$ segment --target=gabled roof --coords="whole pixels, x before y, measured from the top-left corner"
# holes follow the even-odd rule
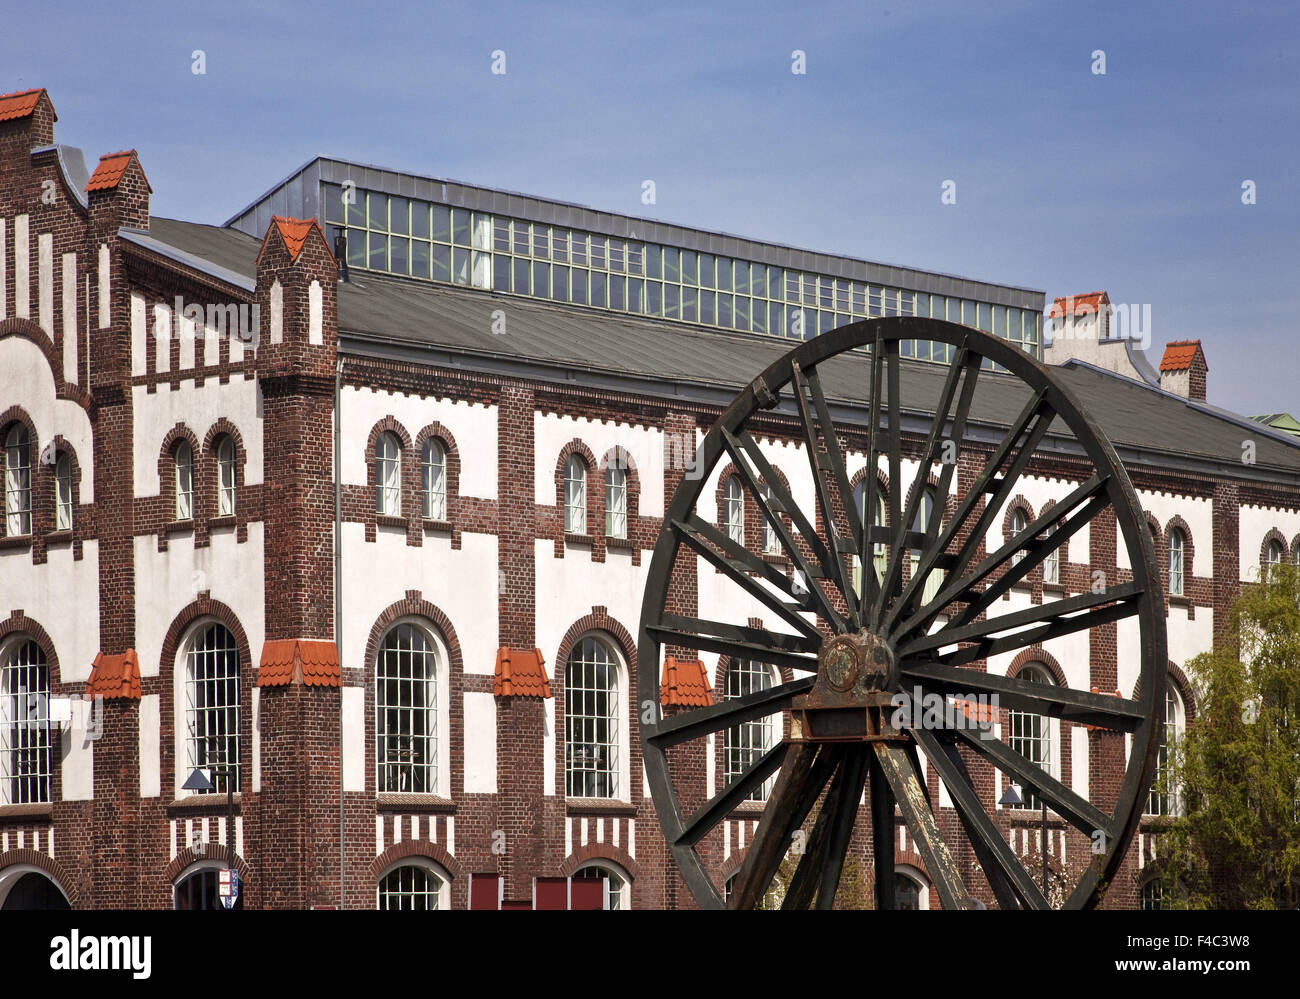
[[[128,649],[124,653],[112,654],[98,653],[95,658],[84,696],[89,697],[102,697],[106,699],[141,699],[140,674],[137,655],[134,649]]]
[[[544,657],[539,649],[513,649],[502,647],[498,649],[495,669],[493,695],[500,697],[533,697],[548,698],[552,696],[546,671]]]
[[[672,656],[666,656],[661,681],[660,702],[666,706],[670,705],[696,707],[712,705],[714,700],[703,663],[698,660],[679,660]]]
[[[304,220],[286,217],[274,216],[272,221],[283,239],[290,254],[291,260],[296,260],[301,251],[310,232],[314,228],[324,238],[316,219]]]
[[[30,90],[0,95],[0,121],[17,120],[31,115],[37,106],[41,97],[45,92],[45,88],[36,88]]]
[[[298,683],[308,686],[341,687],[341,670],[335,642],[303,639],[266,640],[259,665],[257,687],[283,686]]]
[[[1109,299],[1106,291],[1082,294],[1055,298],[1048,317],[1054,317],[1067,314],[1072,315],[1083,313],[1093,314],[1099,312],[1103,304],[1109,305]]]
[[[1170,342],[1165,348],[1160,365],[1160,372],[1189,370],[1195,357],[1200,352],[1202,363],[1206,363],[1200,340],[1183,340]]]
[[[85,191],[109,190],[116,188],[130,163],[137,155],[135,150],[128,150],[103,155],[86,185]]]

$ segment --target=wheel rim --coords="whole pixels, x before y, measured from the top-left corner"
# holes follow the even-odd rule
[[[683,877],[700,906],[722,908],[723,898],[700,853],[700,845],[766,780],[777,778],[737,878],[730,907],[751,908],[761,900],[796,831],[819,801],[821,809],[785,891],[785,907],[831,907],[865,789],[872,821],[877,906],[892,909],[896,803],[945,909],[969,907],[971,899],[921,777],[921,755],[946,789],[967,841],[1001,907],[1043,908],[1048,903],[971,781],[969,760],[997,770],[1049,803],[1059,820],[1091,838],[1092,860],[1068,889],[1065,908],[1091,907],[1116,871],[1138,823],[1156,765],[1166,666],[1163,605],[1153,543],[1132,484],[1109,442],[1073,396],[1043,365],[990,334],[944,321],[903,317],[864,321],[832,331],[790,350],[741,391],[699,445],[693,475],[682,479],[667,510],[647,576],[638,651],[643,759],[665,839]],[[997,698],[1001,708],[1132,735],[1125,772],[1114,807],[1098,807],[971,721],[892,726],[902,694]],[[1041,685],[965,666],[1099,628],[1117,628],[1129,618],[1138,621],[1138,693],[1129,699],[1072,687]],[[1117,557],[1126,550],[1131,571],[1069,595],[999,614],[996,601],[1107,510],[1114,512]],[[790,670],[793,679],[712,706],[664,715],[658,683],[664,654],[733,656]],[[1083,453],[1065,457],[1078,487],[1004,543],[981,544],[1002,516],[1053,421],[1062,422]],[[713,795],[685,794],[690,745],[780,710],[790,732]],[[728,461],[779,545],[789,573],[739,544],[695,511],[705,488]],[[693,563],[696,571],[715,570],[762,613],[763,627],[685,613],[670,596],[673,580]],[[906,339],[946,345],[949,363],[924,376],[942,383],[920,426],[900,394],[900,343]],[[812,480],[812,502],[797,503],[748,429],[770,413],[798,443]],[[821,371],[869,385],[867,420],[846,434],[833,426]],[[1024,396],[1024,405],[989,442],[970,439],[973,393],[993,379],[1000,397]],[[866,456],[860,508],[849,478],[842,438],[859,441],[853,452]],[[863,524],[879,489],[873,469],[884,473],[884,526]],[[978,458],[964,484],[957,466],[973,453]],[[938,516],[922,515],[929,490]],[[989,375],[988,361],[1012,375]]]

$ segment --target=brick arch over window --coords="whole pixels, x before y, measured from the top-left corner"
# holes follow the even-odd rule
[[[631,547],[633,555],[633,565],[639,565],[641,545],[639,526],[641,487],[639,472],[631,454],[622,445],[615,445],[606,451],[600,460],[598,468],[600,520],[598,533],[603,536],[603,544],[621,547]],[[606,533],[606,475],[611,465],[623,469],[625,476],[626,540],[609,537]]]
[[[1057,659],[1039,645],[1023,650],[1014,658],[1007,671],[1008,678],[1014,678],[1022,668],[1031,663],[1039,664],[1045,667],[1057,685],[1063,687],[1068,686],[1066,676]]]
[[[193,430],[183,423],[177,423],[164,437],[161,443],[157,461],[160,488],[159,493],[159,528],[160,550],[166,550],[166,525],[176,522],[176,476],[175,447],[182,441],[186,442],[191,448],[193,498],[191,510],[191,520],[196,521],[200,519],[199,503],[206,492],[205,462],[199,440]]]
[[[74,401],[88,412],[92,407],[92,398],[86,389],[76,384],[65,382],[64,377],[64,363],[60,351],[49,336],[38,324],[27,319],[12,317],[0,321],[0,340],[13,336],[22,337],[31,341],[40,349],[50,369],[56,388],[56,398]]]
[[[1034,646],[1023,650],[1014,658],[1007,671],[1008,678],[1014,678],[1026,667],[1033,664],[1043,667],[1057,687],[1069,687],[1066,675],[1058,660],[1041,646]],[[1059,722],[1059,743],[1056,747],[1059,751],[1060,758],[1057,762],[1057,778],[1067,782],[1073,768],[1071,731],[1076,723],[1057,719],[1049,719]],[[999,720],[1005,734],[1009,731],[1011,708],[1000,707],[998,711]]]
[[[223,625],[234,638],[240,661],[240,720],[239,743],[241,792],[252,787],[252,691],[256,683],[258,660],[254,659],[245,630],[232,608],[220,601],[212,599],[205,590],[174,617],[165,634],[160,654],[157,685],[162,732],[159,764],[160,786],[165,794],[175,787],[178,762],[175,757],[175,733],[185,725],[183,704],[177,717],[175,698],[176,674],[182,639],[196,622],[206,618]]]
[[[1169,659],[1167,663],[1167,679],[1172,682],[1182,701],[1186,722],[1190,723],[1196,716],[1197,712],[1193,686],[1181,667]],[[1139,700],[1142,694],[1141,677],[1134,684],[1132,695],[1132,700]]]
[[[1059,578],[1063,580],[1065,567],[1069,560],[1070,539],[1065,539],[1056,550],[1059,556]],[[1039,515],[1044,516],[1053,510],[1058,505],[1055,499],[1045,500]],[[1066,519],[1063,515],[1052,522],[1053,531],[1057,531],[1066,523]]]
[[[889,479],[886,473],[877,468],[876,473],[876,486],[877,496],[886,497],[885,512],[886,520],[888,520],[888,504],[887,500]],[[850,491],[856,491],[859,485],[864,482],[868,474],[871,470],[870,466],[865,465],[850,477]]]
[[[561,448],[555,465],[554,474],[557,519],[556,530],[555,557],[562,558],[564,554],[564,536],[574,536],[591,537],[594,544],[599,542],[603,553],[603,480],[599,480],[597,460],[588,446],[576,437]],[[585,506],[586,530],[580,534],[566,532],[566,517],[565,474],[569,458],[576,455],[581,459],[586,470],[585,493]]]
[[[454,882],[464,879],[464,870],[461,864],[439,844],[426,841],[412,840],[404,840],[387,848],[372,861],[367,872],[368,880],[376,884],[386,869],[404,860],[413,859],[426,859],[440,866]]]
[[[35,542],[48,530],[52,519],[52,511],[46,510],[40,500],[44,483],[39,462],[40,444],[33,420],[23,408],[15,405],[0,413],[0,536],[8,536],[8,498],[3,494],[8,485],[2,479],[7,458],[6,442],[11,429],[17,424],[24,426],[27,432],[27,466],[29,470],[28,515],[30,522],[30,530],[14,537],[30,538]]]
[[[246,487],[247,450],[237,425],[225,417],[220,417],[209,429],[204,437],[201,461],[204,467],[203,480],[211,485],[201,496],[195,495],[195,514],[206,520],[219,517],[218,493],[220,486],[220,474],[217,447],[222,437],[229,437],[234,445],[235,455],[235,518],[240,527],[239,541],[246,540],[246,526],[249,500]],[[196,451],[196,463],[200,460]]]
[[[576,848],[560,865],[560,877],[570,877],[586,865],[606,859],[622,868],[634,883],[641,877],[639,865],[626,851],[609,843],[590,843],[586,846]]]
[[[463,709],[465,684],[462,648],[455,628],[450,619],[441,608],[423,598],[421,591],[407,590],[403,599],[392,603],[378,615],[367,639],[364,664],[360,672],[365,695],[366,757],[365,770],[366,794],[374,795],[377,789],[375,768],[376,720],[376,665],[380,647],[386,634],[400,620],[419,619],[436,630],[447,651],[447,663],[438,665],[447,670],[446,690],[448,695],[447,716],[449,727],[446,744],[449,750],[446,781],[442,785],[454,791],[464,786],[464,734]]]
[[[1289,548],[1293,562],[1300,566],[1300,534],[1297,534],[1295,538],[1293,539]]]
[[[1165,548],[1165,537],[1160,524],[1153,514],[1149,511],[1143,509],[1143,516],[1150,529],[1154,545],[1157,550],[1158,559],[1162,553],[1168,554]]]
[[[441,444],[445,458],[444,482],[446,497],[444,522],[453,525],[452,548],[459,548],[461,543],[460,532],[456,526],[459,521],[460,506],[459,497],[459,481],[461,469],[461,456],[455,437],[446,426],[436,421],[427,425],[418,432],[413,449],[420,468],[419,496],[421,519],[423,515],[423,481],[422,474],[424,445],[432,439]]]
[[[197,863],[205,861],[217,861],[224,867],[228,856],[227,847],[209,844],[204,852],[198,852],[192,847],[186,847],[180,850],[177,856],[171,860],[163,872],[169,887],[174,888],[177,880],[185,870]],[[246,859],[236,852],[235,859],[235,866],[243,883],[249,884],[251,880],[251,873]]]
[[[778,538],[776,554],[768,554],[763,548],[763,534],[766,518],[751,492],[745,486],[742,478],[742,492],[746,522],[755,525],[755,533],[753,550],[770,558],[788,560],[788,555]],[[793,496],[789,480],[785,473],[773,463],[770,462],[777,481],[787,494]],[[801,536],[794,530],[792,518],[787,514],[780,514],[779,518],[782,524],[795,539]],[[821,513],[819,505],[815,514],[817,527],[824,535],[825,529],[821,522]],[[759,481],[762,486],[768,485],[766,477],[760,476]],[[749,542],[748,532],[745,539]]]
[[[71,875],[63,865],[46,854],[27,848],[22,848],[0,853],[0,875],[13,866],[25,865],[37,868],[54,882],[67,900],[71,909],[77,909],[80,898],[80,894]]]
[[[1012,523],[1013,516],[1017,510],[1022,511],[1025,517],[1026,526],[1033,523],[1036,518],[1032,506],[1022,494],[1016,494],[1006,505],[1002,526],[1004,543],[1009,542],[1013,536]]]
[[[1160,559],[1161,575],[1164,581],[1166,594],[1168,595],[1170,579],[1170,539],[1175,528],[1182,533],[1183,541],[1183,596],[1191,599],[1194,574],[1194,564],[1195,543],[1190,527],[1181,516],[1174,515],[1165,526],[1163,543],[1158,553]]]
[[[1260,544],[1259,553],[1259,563],[1261,567],[1267,564],[1267,555],[1270,544],[1275,542],[1281,546],[1284,560],[1290,549],[1286,538],[1275,526],[1265,534]]]

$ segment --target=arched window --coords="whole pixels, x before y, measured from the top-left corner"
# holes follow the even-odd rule
[[[0,873],[0,911],[69,911],[69,902],[57,884],[45,873],[28,865],[14,865]]]
[[[928,530],[932,519],[936,516],[936,500],[934,488],[927,485],[923,490],[912,526],[914,532],[923,533]],[[936,567],[930,570],[924,584],[922,594],[922,603],[928,603],[938,592],[943,583],[944,575],[942,570]],[[914,577],[919,568],[920,549],[911,549],[911,569]]]
[[[762,526],[763,553],[770,555],[782,555],[782,547],[778,533],[770,519],[764,514]],[[765,499],[772,503],[774,497],[771,487],[765,485],[763,490]]]
[[[1169,591],[1171,595],[1180,596],[1184,595],[1184,554],[1185,540],[1182,530],[1173,527],[1169,532],[1168,538],[1169,546]]]
[[[758,759],[772,748],[779,737],[781,718],[779,713],[762,718],[743,722],[726,730],[724,745],[724,784],[730,784]],[[771,669],[767,665],[742,659],[731,661],[727,671],[725,697],[732,699],[769,689],[775,684]],[[765,801],[775,778],[773,777],[752,791],[748,800]]]
[[[1055,548],[1047,555],[1043,562],[1043,580],[1044,584],[1060,585],[1060,548]],[[1055,531],[1057,527],[1053,526],[1043,530],[1043,538],[1050,537]]]
[[[176,510],[176,518],[179,522],[193,519],[193,452],[188,442],[182,440],[176,444],[174,451]]]
[[[861,482],[854,489],[854,502],[864,525],[872,527],[884,527],[887,519],[884,498],[880,488],[875,492],[874,509],[869,520],[867,516],[865,483]],[[887,565],[887,546],[880,541],[873,544],[873,559],[877,581],[882,582]],[[853,555],[853,584],[856,591],[860,593],[862,584],[861,563],[859,556]]]
[[[56,460],[55,467],[55,529],[59,531],[70,531],[73,526],[73,469],[71,457],[66,452],[60,452]]]
[[[213,791],[200,793],[227,793],[227,781],[231,781],[235,792],[240,792],[240,668],[238,648],[234,636],[221,623],[209,622],[196,629],[186,648],[186,674],[185,679],[188,768],[216,768],[229,772],[214,772],[211,778]]]
[[[236,451],[233,438],[225,434],[219,440],[216,450],[218,473],[218,492],[217,515],[221,517],[234,516],[236,495]]]
[[[21,536],[32,534],[30,437],[26,425],[16,422],[9,430],[5,439],[5,494],[6,534],[10,536]]]
[[[446,908],[446,881],[428,865],[408,862],[389,871],[378,881],[378,909],[383,910],[434,910]]]
[[[1170,678],[1166,684],[1164,719],[1157,756],[1157,766],[1148,800],[1147,813],[1154,815],[1172,815],[1178,813],[1176,789],[1166,787],[1169,777],[1169,761],[1171,748],[1183,734],[1185,726],[1185,712],[1182,699],[1173,682]]]
[[[1163,879],[1157,876],[1149,879],[1141,885],[1139,909],[1145,911],[1158,911],[1165,908],[1165,895]]]
[[[567,459],[565,470],[565,532],[573,534],[585,534],[587,529],[586,524],[586,465],[581,456],[574,454]]]
[[[619,780],[621,766],[619,720],[620,689],[618,661],[612,649],[600,638],[588,636],[578,642],[569,655],[565,670],[566,718],[566,795],[573,797],[618,797],[620,793]]]
[[[1280,565],[1284,561],[1285,555],[1285,550],[1283,544],[1275,538],[1268,542],[1266,549],[1266,561],[1267,575],[1270,579],[1275,572],[1275,567]]]
[[[1024,532],[1028,524],[1027,516],[1023,508],[1018,507],[1013,511],[1010,523],[1010,534],[1009,541]],[[1011,560],[1012,565],[1018,564],[1025,556],[1026,552],[1022,549],[1014,553]]]
[[[901,911],[918,911],[922,909],[922,888],[920,884],[907,874],[897,871],[894,876],[895,889],[894,902],[895,909]]]
[[[606,470],[605,483],[606,525],[606,535],[613,538],[625,539],[627,535],[627,488],[626,471],[611,461]]]
[[[34,640],[19,637],[0,648],[0,806],[51,802],[52,742],[49,714],[50,676],[44,653]]]
[[[1053,747],[1054,741],[1053,721],[1046,716],[1030,712],[1013,710],[1009,714],[1009,741],[1011,749],[1050,774],[1054,773]],[[1016,679],[1024,682],[1038,684],[1053,684],[1054,680],[1046,667],[1038,663],[1030,663],[1020,669],[1016,675]],[[1040,801],[1030,787],[1022,787],[1020,808],[1035,809],[1040,808]]]
[[[178,910],[219,910],[224,908],[220,900],[219,891],[219,871],[226,865],[218,863],[211,863],[199,868],[177,881],[174,887],[174,908]],[[236,910],[242,910],[244,896],[242,890],[231,907]]]
[[[376,746],[377,788],[380,793],[391,792],[437,793],[437,771],[437,655],[433,642],[421,629],[411,624],[399,624],[388,631],[381,644],[376,664]]]
[[[433,438],[425,440],[422,451],[422,488],[423,518],[443,522],[447,517],[447,498],[446,453],[444,446],[440,440]]]
[[[612,911],[629,909],[629,900],[628,881],[621,872],[608,863],[590,863],[574,873],[573,878],[582,878],[599,879],[606,883],[606,900],[605,909]]]
[[[376,442],[375,465],[376,499],[376,514],[380,516],[401,516],[401,445],[396,435],[389,432],[381,433]]]
[[[725,485],[723,501],[722,526],[724,532],[735,544],[744,545],[743,491],[739,478],[733,475],[729,477]]]

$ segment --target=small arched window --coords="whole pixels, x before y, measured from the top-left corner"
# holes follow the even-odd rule
[[[186,673],[185,678],[187,747],[189,768],[215,768],[211,777],[212,789],[208,793],[226,794],[228,781],[236,792],[240,792],[240,668],[238,648],[234,636],[221,624],[213,622],[201,626],[195,631],[186,650]]]
[[[565,504],[564,516],[566,533],[577,534],[585,534],[587,529],[586,522],[586,463],[579,455],[574,454],[567,459],[565,470],[565,490],[564,494]]]
[[[5,494],[6,534],[10,536],[21,536],[32,534],[30,437],[27,426],[16,422],[9,430],[5,439]]]
[[[588,864],[574,873],[573,878],[598,879],[604,882],[606,899],[605,909],[612,911],[628,909],[628,882],[620,872],[604,864]]]
[[[1043,562],[1043,581],[1045,584],[1060,585],[1060,549],[1055,547],[1046,557]],[[1044,539],[1055,532],[1056,526],[1045,528],[1043,535]]]
[[[52,744],[49,710],[50,679],[47,661],[39,645],[34,640],[19,638],[0,649],[0,806],[51,802]]]
[[[934,487],[927,485],[923,490],[911,530],[918,533],[924,533],[928,530],[932,520],[936,515],[936,497]],[[928,603],[938,592],[944,580],[944,571],[936,567],[930,570],[924,584],[922,594],[922,603]],[[914,577],[919,569],[920,549],[912,549],[910,558],[912,574]]]
[[[1024,711],[1012,710],[1009,714],[1009,742],[1012,750],[1019,753],[1027,760],[1050,774],[1054,773],[1053,747],[1054,739],[1053,720],[1044,715]],[[1024,665],[1016,675],[1016,680],[1036,684],[1054,684],[1054,680],[1046,667],[1038,663]],[[1041,802],[1029,787],[1022,787],[1021,808],[1037,810]]]
[[[218,492],[217,515],[221,517],[234,516],[236,495],[236,451],[233,438],[228,435],[220,437],[216,450],[218,471]]]
[[[1285,558],[1285,550],[1283,544],[1279,541],[1275,539],[1269,541],[1266,550],[1266,568],[1268,577],[1271,578],[1275,572],[1275,567],[1281,565]]]
[[[401,445],[395,434],[384,432],[376,440],[375,463],[376,503],[376,514],[380,516],[400,516],[401,508]]]
[[[381,878],[378,884],[378,909],[383,910],[434,910],[446,908],[446,882],[427,865],[407,863],[394,868]]]
[[[176,509],[176,519],[181,522],[193,519],[193,452],[188,442],[182,440],[176,446],[174,452]]]
[[[780,555],[782,551],[781,542],[772,521],[764,514],[763,521],[763,553],[770,555]],[[774,498],[771,486],[764,486],[764,497],[770,503]]]
[[[1026,514],[1023,508],[1017,507],[1012,514],[1010,525],[1010,536],[1008,542],[1018,536],[1025,531],[1028,523]],[[1022,549],[1015,552],[1012,557],[1011,564],[1015,565],[1024,559],[1026,552]]]
[[[431,438],[425,441],[422,452],[422,488],[423,518],[442,522],[447,519],[447,496],[446,451],[441,441],[435,438]]]
[[[1182,530],[1173,527],[1168,534],[1169,548],[1169,591],[1171,595],[1180,596],[1184,595],[1184,556],[1185,540]]]
[[[225,908],[220,899],[220,870],[225,864],[213,864],[196,870],[176,883],[174,887],[174,908],[178,910],[219,910]],[[244,895],[242,891],[236,898],[232,908],[236,910],[243,910]]]
[[[741,485],[738,477],[734,475],[728,478],[724,489],[722,526],[725,533],[731,541],[739,545],[744,545],[743,494]]]
[[[922,909],[921,892],[921,886],[909,876],[901,872],[896,872],[894,876],[895,887],[894,908],[900,911],[918,911]]]
[[[780,737],[781,716],[779,713],[741,723],[726,730],[724,749],[724,784],[730,784],[763,755],[771,750]],[[733,660],[727,671],[725,696],[729,700],[770,689],[775,683],[771,669],[764,664],[745,660]],[[749,794],[749,800],[765,801],[776,778],[772,777]]]
[[[73,526],[73,469],[71,457],[65,452],[60,452],[56,460],[55,467],[55,529],[59,531],[70,531]]]
[[[627,486],[626,471],[611,461],[606,470],[605,492],[606,508],[606,536],[624,540],[627,536]]]
[[[1171,749],[1183,735],[1185,724],[1185,712],[1182,699],[1171,678],[1166,683],[1164,718],[1157,758],[1157,767],[1150,791],[1147,809],[1149,815],[1170,815],[1178,813],[1176,788],[1170,787],[1169,762]]]
[[[619,780],[621,766],[619,720],[620,689],[618,660],[606,642],[594,636],[587,636],[577,643],[569,655],[565,670],[566,720],[566,794],[571,797],[618,797],[620,793]]]
[[[437,655],[433,643],[421,629],[409,624],[400,624],[386,632],[376,663],[376,746],[377,786],[380,793],[396,792],[437,793]]]
[[[1139,909],[1147,911],[1158,911],[1166,908],[1164,886],[1163,880],[1158,876],[1149,879],[1141,885]]]

